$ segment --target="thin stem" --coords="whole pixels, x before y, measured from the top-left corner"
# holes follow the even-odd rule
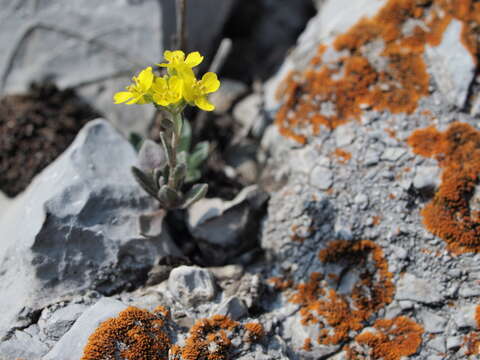
[[[175,189],[175,179],[174,175],[175,171],[174,171],[177,165],[177,154],[178,142],[180,138],[181,134],[181,126],[176,125],[183,121],[181,112],[178,113],[172,113],[173,126],[171,130],[171,153],[169,167],[170,168],[169,175],[168,184],[170,188]]]
[[[177,28],[176,35],[177,45],[177,49],[182,50],[186,50],[186,45],[187,47],[186,40],[186,0],[176,0],[176,20]]]

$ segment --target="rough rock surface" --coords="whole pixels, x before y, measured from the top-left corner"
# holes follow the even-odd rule
[[[135,107],[121,108],[112,104],[112,94],[129,83],[133,72],[140,67],[158,63],[164,49],[170,48],[172,37],[175,32],[175,2],[170,0],[116,1],[100,4],[91,0],[79,2],[51,1],[7,1],[0,1],[0,43],[3,50],[0,55],[0,94],[26,91],[31,82],[50,80],[55,82],[60,88],[73,87],[97,109],[126,133],[130,131],[145,132],[154,110],[150,107]],[[236,0],[222,1],[220,5],[214,0],[205,0],[200,4],[191,1],[188,8],[189,44],[192,49],[209,53]],[[207,16],[215,10],[215,17]]]
[[[140,235],[138,225],[139,216],[155,209],[156,204],[143,193],[129,172],[129,168],[136,163],[137,156],[131,145],[104,120],[97,120],[86,125],[66,152],[34,179],[30,187],[16,199],[0,222],[1,241],[0,246],[0,272],[4,280],[0,285],[2,296],[0,303],[5,310],[1,314],[0,336],[4,336],[10,328],[27,326],[38,310],[58,298],[89,289],[94,289],[107,294],[132,286],[144,277],[150,268],[161,256],[179,253],[166,231],[159,231],[157,237],[147,238]]]
[[[443,199],[441,191],[457,195],[456,183],[447,183],[454,171],[442,159],[456,156],[455,165],[469,167],[471,157],[478,156],[478,118],[471,116],[472,102],[478,91],[478,54],[466,40],[468,33],[478,45],[478,33],[453,5],[443,19],[443,28],[435,28],[431,19],[443,11],[441,2],[362,1],[348,2],[327,0],[311,22],[277,76],[270,81],[265,92],[266,109],[276,122],[264,135],[263,144],[272,154],[268,166],[276,175],[271,178],[288,177],[287,185],[272,195],[263,231],[262,244],[267,256],[277,266],[269,275],[271,284],[279,291],[284,308],[279,310],[286,318],[278,332],[290,346],[292,359],[326,358],[337,359],[475,359],[478,355],[479,300],[478,275],[478,236],[474,235],[470,247],[456,247],[463,234],[478,226],[475,203],[475,185],[463,193],[467,200],[455,208],[458,212],[450,215],[448,206],[428,214],[428,206]],[[393,96],[383,106],[378,101],[396,90],[379,78],[371,81],[369,89],[378,86],[383,95],[370,98],[368,92],[354,93],[370,67],[372,74],[387,73],[398,64],[402,71],[393,75],[399,88],[412,69],[424,68],[416,79],[424,77],[423,90],[411,89],[406,97],[419,92],[407,110],[400,99]],[[390,41],[376,21],[392,14],[392,5],[396,5],[397,25],[386,21],[392,31]],[[414,131],[434,127],[449,146],[436,151],[441,141]],[[428,37],[419,40],[415,49],[401,40],[415,32],[429,32]],[[408,3],[420,7],[426,4],[422,12],[402,18],[399,9]],[[412,58],[388,54],[399,43],[404,54],[419,54],[417,65],[408,64]],[[472,215],[472,223],[461,228],[462,211]],[[461,154],[456,145],[469,143],[473,147]],[[459,232],[442,229],[442,221],[448,226],[461,226]],[[475,169],[472,182],[479,182]],[[405,342],[399,340],[400,331]]]

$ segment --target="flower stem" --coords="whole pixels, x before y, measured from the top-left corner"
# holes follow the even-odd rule
[[[170,167],[168,183],[168,186],[175,190],[181,190],[179,189],[175,189],[175,179],[174,175],[175,173],[175,169],[177,165],[177,154],[178,142],[180,138],[183,121],[181,112],[176,113],[172,113],[172,120],[173,124],[171,134],[171,155],[169,161],[169,169]]]

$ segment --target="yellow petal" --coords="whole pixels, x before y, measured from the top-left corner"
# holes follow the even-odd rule
[[[144,100],[142,103],[143,97],[143,96],[144,95],[140,94],[138,95],[137,95],[126,103],[128,105],[135,104],[139,103],[138,104],[146,103]]]
[[[173,51],[168,51],[168,50],[164,52],[164,58],[171,63],[177,62],[179,59],[182,63],[184,61],[185,57],[185,55],[183,51],[179,50]]]
[[[154,77],[152,67],[145,68],[147,69],[142,70],[138,76],[138,82],[144,91],[149,90],[152,85]]]
[[[118,104],[123,103],[127,101],[133,97],[131,96],[133,96],[131,92],[117,92],[114,96],[114,100],[115,104]]]
[[[187,102],[191,103],[194,101],[195,95],[195,90],[194,83],[186,81],[183,81],[183,87],[182,92],[183,96]]]
[[[203,75],[202,80],[201,79],[203,89],[205,93],[206,94],[214,92],[218,90],[220,86],[220,82],[216,74],[212,72],[207,72],[207,73]]]
[[[183,81],[180,77],[176,76],[172,76],[169,80],[169,87],[170,91],[175,93],[179,93],[180,95],[181,96],[183,88]]]
[[[167,79],[166,81],[165,77],[157,77],[155,80],[154,85],[153,83],[152,87],[155,92],[162,92],[167,90],[168,88]]]
[[[202,96],[195,99],[195,105],[201,109],[205,111],[211,111],[215,109],[215,106],[209,102],[205,96]]]
[[[171,104],[170,103],[162,94],[154,94],[153,97],[154,102],[159,105],[165,107]]]
[[[202,62],[204,58],[201,56],[199,52],[193,52],[189,54],[185,60],[185,64],[189,67],[191,68],[197,66]]]

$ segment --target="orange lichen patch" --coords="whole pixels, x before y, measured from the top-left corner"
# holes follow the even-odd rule
[[[244,329],[246,341],[252,342],[257,341],[264,336],[264,330],[262,325],[258,323],[248,323],[243,326],[224,315],[215,315],[210,318],[198,320],[191,329],[183,347],[177,347],[172,355],[179,357],[183,360],[225,360],[230,359],[229,353],[232,347],[231,337],[237,332]]]
[[[476,307],[475,315],[475,319],[477,328],[478,329],[480,330],[480,305]]]
[[[480,333],[476,332],[474,332],[467,334],[464,338],[464,342],[463,346],[465,347],[465,354],[466,356],[479,355],[480,353]]]
[[[466,355],[469,356],[476,355],[480,355],[480,333],[477,331],[473,331],[464,337],[464,342],[463,346],[465,346],[466,350]],[[477,330],[480,329],[480,306],[477,306],[476,309],[475,314],[475,318]]]
[[[379,225],[381,222],[382,217],[378,215],[374,216],[373,215],[373,219],[372,224],[375,226]]]
[[[302,235],[298,234],[299,226],[294,224],[294,225],[291,226],[291,230],[292,234],[291,237],[292,241],[303,243],[308,236],[300,236]],[[313,227],[311,225],[306,232],[310,233],[313,231]]]
[[[414,152],[419,155],[426,157],[432,157],[438,153],[437,147],[442,140],[442,135],[433,125],[424,129],[417,130],[408,138],[407,143],[412,147]]]
[[[442,169],[442,182],[433,199],[422,209],[423,223],[427,229],[435,235],[441,237],[447,244],[448,250],[455,254],[480,251],[480,220],[475,216],[475,212],[470,210],[469,202],[478,183],[480,171],[480,132],[467,123],[453,123],[445,132],[440,132],[433,127],[415,131],[408,140],[415,153],[423,156],[435,158]]]
[[[245,323],[244,328],[247,332],[247,341],[251,342],[256,341],[257,341],[263,337],[265,333],[264,330],[263,326],[259,323],[253,322],[249,323]]]
[[[387,110],[393,113],[411,113],[415,111],[421,98],[428,95],[429,77],[423,57],[427,45],[435,46],[439,44],[448,25],[453,18],[462,21],[464,32],[462,39],[475,58],[479,55],[480,41],[480,4],[472,0],[388,0],[382,9],[373,18],[364,18],[345,33],[338,36],[332,44],[337,51],[347,50],[351,54],[328,62],[322,60],[326,49],[325,45],[321,45],[313,59],[305,70],[293,72],[286,77],[277,94],[283,103],[276,117],[276,124],[283,135],[302,143],[306,142],[308,134],[317,134],[322,125],[331,130],[347,121],[359,119],[363,108],[372,108],[379,111]],[[380,40],[384,45],[383,51],[378,55],[386,58],[386,66],[376,68],[363,53],[364,46]],[[404,31],[404,26],[410,19],[416,19],[424,25],[418,25],[408,32]]]
[[[390,193],[388,196],[390,198],[388,199],[395,200],[396,198],[395,194]]]
[[[267,280],[271,283],[272,283],[274,288],[278,291],[284,291],[293,287],[293,280],[289,279],[285,279],[280,277],[273,277]]]
[[[333,289],[328,289],[323,274],[317,272],[311,273],[309,281],[298,285],[290,301],[300,305],[301,324],[306,325],[318,324],[322,328],[316,342],[323,345],[338,344],[348,339],[352,331],[359,331],[364,327],[370,316],[391,302],[393,298],[394,286],[392,280],[392,275],[388,270],[388,266],[381,248],[371,241],[352,242],[340,240],[331,242],[328,247],[319,253],[320,260],[325,263],[332,263],[342,261],[347,263],[349,268],[357,268],[362,269],[359,282],[355,284],[349,296],[339,294]],[[375,271],[370,271],[369,267],[365,266],[367,262],[374,264]],[[327,324],[332,330],[327,329]]]
[[[337,148],[332,154],[338,158],[340,163],[344,164],[348,162],[351,158],[352,157],[351,153],[339,148]]]
[[[367,331],[355,337],[357,343],[364,346],[368,346],[370,350],[369,354],[371,359],[394,360],[399,360],[406,356],[414,355],[418,350],[422,342],[422,335],[424,331],[423,327],[407,317],[401,316],[390,320],[384,319],[377,320],[373,327],[378,331],[374,332]],[[349,359],[358,359],[358,353],[354,350],[348,348],[347,352]]]
[[[392,129],[388,128],[386,128],[385,131],[388,135],[391,138],[396,139],[396,131]]]
[[[140,360],[144,359],[161,360],[168,358],[168,352],[171,346],[171,341],[164,328],[166,319],[163,307],[158,313],[154,313],[133,307],[128,307],[116,317],[103,322],[89,338],[88,342],[84,350],[82,360],[111,359],[116,359],[120,354],[122,358],[132,360]]]
[[[231,346],[231,341],[227,333],[231,332],[239,326],[239,323],[223,315],[216,315],[207,319],[202,319],[196,322],[194,326],[190,329],[189,336],[181,350],[181,355],[184,360],[195,360],[199,359],[212,360],[219,360],[228,359],[228,352]]]
[[[310,352],[311,350],[312,352],[312,342],[311,338],[306,338],[303,345],[302,350]]]

